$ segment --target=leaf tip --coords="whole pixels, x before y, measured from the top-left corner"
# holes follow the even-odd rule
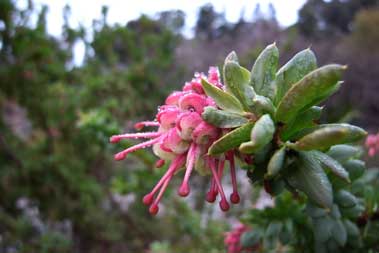
[[[234,50],[230,52],[225,59],[225,63],[228,62],[232,61],[233,62],[238,62],[238,57],[235,51]]]

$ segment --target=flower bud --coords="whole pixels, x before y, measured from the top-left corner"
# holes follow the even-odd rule
[[[157,115],[157,119],[160,124],[161,128],[167,130],[171,128],[175,127],[175,122],[177,117],[179,113],[179,111],[177,108],[173,108],[169,107],[167,108],[161,109]]]
[[[190,93],[183,96],[179,99],[179,106],[181,110],[186,111],[195,111],[199,113],[200,115],[203,111],[205,106],[207,106],[207,101],[205,97],[201,95],[194,93]]]
[[[164,146],[170,149],[176,154],[181,154],[185,153],[188,149],[189,147],[189,143],[186,141],[185,141],[180,137],[176,128],[174,128],[170,130],[167,136],[164,140],[163,142]]]
[[[153,145],[153,153],[160,158],[164,160],[173,160],[173,159],[176,155],[174,153],[165,151],[161,148],[161,144],[159,143]]]
[[[185,92],[177,91],[176,91],[172,93],[166,98],[165,103],[167,105],[173,105],[177,106],[180,98],[185,94],[186,94]]]
[[[192,133],[197,126],[203,121],[201,117],[198,113],[194,112],[189,112],[184,114],[183,114],[178,118],[177,127],[180,136],[183,140],[187,140],[188,141],[192,140]]]
[[[204,94],[204,91],[200,81],[200,79],[194,79],[190,82],[186,82],[183,88],[183,91],[191,91],[200,94]]]
[[[209,124],[204,121],[202,121],[195,129],[192,134],[192,139],[193,139],[195,143],[200,144],[204,144],[202,145],[209,143],[209,141],[214,140],[220,135],[220,129],[219,129],[214,126]]]

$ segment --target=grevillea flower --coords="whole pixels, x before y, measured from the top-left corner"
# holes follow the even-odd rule
[[[368,153],[370,157],[372,157],[376,154],[379,153],[379,132],[376,134],[371,134],[367,136],[365,144],[368,149]]]
[[[225,233],[224,243],[227,248],[227,252],[230,253],[239,253],[243,251],[241,250],[245,250],[242,252],[252,252],[251,249],[247,249],[242,247],[240,240],[243,233],[249,230],[250,229],[246,226],[247,225],[241,224],[232,230],[232,231]]]
[[[150,193],[146,194],[143,199],[143,203],[150,206],[149,212],[154,215],[159,211],[158,205],[169,183],[174,175],[183,168],[185,168],[184,178],[178,190],[178,194],[183,197],[187,196],[190,192],[189,179],[194,169],[203,175],[210,174],[212,177],[210,184],[210,189],[206,195],[206,200],[213,203],[220,194],[220,200],[219,204],[222,211],[227,211],[230,207],[221,183],[223,175],[224,168],[226,161],[230,166],[230,173],[233,186],[233,191],[230,196],[231,203],[239,203],[240,197],[237,190],[236,173],[234,157],[234,151],[229,151],[224,154],[217,157],[212,157],[207,155],[208,149],[214,141],[222,136],[222,129],[216,127],[204,121],[201,116],[206,106],[216,107],[214,100],[206,95],[201,84],[201,78],[205,79],[210,83],[218,88],[223,89],[218,69],[211,66],[207,75],[196,73],[192,81],[186,83],[181,91],[176,91],[170,94],[165,101],[165,104],[159,107],[158,112],[154,121],[145,121],[137,123],[134,127],[138,130],[142,130],[145,126],[153,127],[157,127],[157,131],[116,135],[111,137],[110,140],[113,144],[123,139],[135,138],[148,139],[148,140],[119,152],[114,156],[115,160],[124,160],[128,154],[142,148],[153,147],[153,152],[160,158],[156,163],[156,167],[161,167],[167,162],[171,162],[166,172],[155,186]]]

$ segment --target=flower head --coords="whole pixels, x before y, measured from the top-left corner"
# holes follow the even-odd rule
[[[119,152],[114,156],[115,160],[124,160],[128,154],[142,148],[153,147],[153,152],[160,158],[156,163],[156,167],[161,167],[167,162],[171,162],[166,172],[151,191],[143,199],[143,203],[150,206],[149,210],[151,214],[155,215],[159,209],[158,205],[169,183],[176,172],[185,167],[184,178],[178,190],[178,194],[183,197],[188,196],[190,192],[189,180],[193,170],[197,170],[201,174],[208,174],[212,175],[209,192],[205,195],[208,202],[214,202],[219,194],[220,196],[220,208],[224,211],[229,210],[229,203],[225,195],[221,182],[226,161],[229,162],[231,178],[233,186],[233,191],[230,196],[231,203],[238,203],[240,199],[237,189],[236,175],[234,157],[234,151],[229,151],[224,154],[217,157],[207,156],[208,150],[212,143],[222,136],[222,129],[212,125],[203,120],[202,114],[206,106],[216,107],[214,100],[206,95],[201,84],[201,78],[205,79],[213,85],[219,88],[223,88],[220,78],[219,72],[216,67],[211,67],[207,75],[196,73],[194,78],[189,82],[185,83],[182,91],[176,91],[170,94],[165,100],[165,104],[159,107],[158,112],[154,121],[146,121],[140,122],[135,125],[136,130],[140,130],[147,126],[157,127],[157,131],[128,134],[115,135],[110,138],[111,143],[115,143],[128,138],[134,139],[139,138],[148,140]]]
[[[231,231],[226,233],[225,234],[224,243],[227,248],[227,252],[230,253],[238,253],[242,252],[243,249],[244,251],[245,252],[250,252],[251,249],[243,248],[240,241],[243,233],[249,230],[249,229],[246,225],[242,224],[240,224]]]
[[[376,134],[371,134],[367,136],[366,140],[365,145],[368,149],[368,153],[370,157],[372,157],[376,154],[379,153],[379,132]]]

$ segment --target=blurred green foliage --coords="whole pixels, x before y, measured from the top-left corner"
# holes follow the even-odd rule
[[[355,18],[354,26],[352,36],[354,43],[355,43],[363,48],[368,51],[377,51],[378,49],[377,43],[379,40],[379,31],[378,27],[379,21],[379,8],[374,9],[368,9],[358,12]]]
[[[25,9],[18,8],[15,0],[0,0],[0,252],[127,252],[176,253],[224,252],[223,233],[227,227],[225,220],[213,220],[202,203],[206,184],[198,178],[198,193],[194,202],[196,208],[191,208],[168,192],[163,216],[152,218],[140,201],[144,193],[149,191],[163,171],[153,169],[155,160],[151,153],[143,151],[136,152],[124,163],[112,162],[112,154],[131,143],[121,143],[122,147],[108,144],[108,136],[130,130],[135,121],[151,118],[168,93],[182,84],[194,67],[201,71],[219,63],[217,56],[224,55],[231,45],[242,52],[242,61],[249,65],[264,45],[275,40],[278,33],[266,34],[278,26],[251,24],[242,18],[235,24],[227,23],[223,13],[218,13],[209,5],[203,6],[199,13],[194,41],[202,41],[198,45],[192,41],[187,48],[191,57],[181,54],[186,41],[180,33],[184,25],[184,13],[180,11],[161,12],[156,19],[143,16],[125,25],[110,25],[107,21],[107,8],[103,8],[101,17],[93,22],[92,29],[74,28],[69,25],[70,9],[67,5],[63,12],[63,32],[61,37],[53,37],[47,33],[47,7],[38,8],[30,1]],[[301,11],[298,25],[286,30],[286,35],[278,37],[286,59],[295,51],[311,44],[300,36],[322,35],[325,42],[330,31],[352,32],[356,48],[376,48],[377,10],[358,11],[369,6],[378,6],[376,1],[346,1],[328,1],[333,8],[311,6],[325,6],[325,1],[309,0]],[[264,228],[269,225],[273,216],[279,221],[292,220],[297,241],[309,242],[313,240],[303,214],[304,203],[288,202],[285,195],[277,200],[278,210],[252,211],[249,222]],[[362,78],[371,69],[371,85],[375,79],[375,62],[355,61],[360,51],[348,58],[350,50],[339,43],[344,60],[354,59],[352,69],[363,68],[347,77],[360,91]],[[371,183],[361,194],[367,204],[366,209],[372,218],[378,204],[377,184]],[[376,243],[378,223],[368,219],[363,226],[368,245]],[[73,65],[73,48],[79,44],[85,47],[84,63],[80,66]],[[322,61],[329,59],[331,41],[325,52],[319,47]],[[372,116],[377,114],[377,104],[366,101]],[[325,22],[331,30],[321,32],[319,24]],[[377,125],[374,117],[365,117],[372,119],[371,125]],[[378,98],[370,89],[374,102]],[[345,3],[349,7],[336,8]],[[347,9],[347,15],[339,15]],[[337,21],[330,17],[342,17]],[[255,39],[252,44],[249,35]],[[330,12],[324,15],[325,8]],[[370,34],[370,40],[365,39]]]
[[[180,28],[180,19],[169,28],[162,24],[172,24],[171,16],[166,13],[163,20],[156,21],[144,16],[123,26],[119,25],[109,26],[106,21],[107,9],[103,8],[103,18],[95,21],[93,27],[92,41],[88,42],[83,28],[75,29],[69,26],[70,8],[65,8],[63,37],[58,39],[48,35],[46,28],[46,6],[38,10],[30,0],[27,10],[18,9],[13,1],[5,0],[0,2],[0,19],[4,26],[1,31],[0,76],[1,81],[0,100],[3,116],[0,121],[0,252],[7,252],[139,252],[149,247],[150,242],[169,238],[183,248],[197,241],[205,248],[215,248],[213,240],[222,240],[222,226],[200,227],[200,216],[189,211],[188,207],[178,203],[166,211],[172,213],[162,220],[152,220],[140,202],[141,197],[154,183],[160,171],[152,171],[154,160],[149,152],[138,152],[125,164],[116,164],[112,160],[112,154],[118,147],[111,147],[108,143],[109,136],[131,128],[131,124],[123,119],[151,118],[165,97],[180,78],[181,67],[175,65],[173,60],[175,48],[181,37],[171,30]],[[79,67],[72,67],[72,50],[76,43],[84,43],[86,48],[85,63]],[[121,210],[115,198],[114,191],[125,194],[135,192],[134,200],[126,212]],[[37,23],[32,25],[32,19],[37,16]],[[201,240],[205,233],[209,241]],[[176,215],[173,210],[181,210]],[[173,17],[180,18],[180,13]],[[186,243],[181,243],[184,236]]]

